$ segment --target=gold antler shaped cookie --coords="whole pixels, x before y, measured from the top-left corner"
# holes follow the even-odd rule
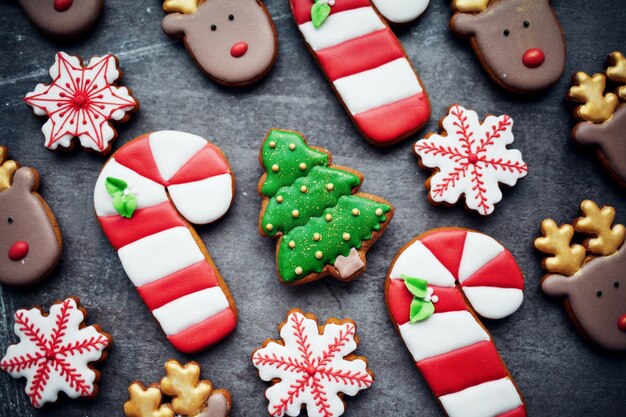
[[[606,71],[608,78],[612,81],[617,83],[626,84],[626,57],[620,52],[616,51],[609,55],[609,66]],[[623,85],[618,88],[617,92],[619,96],[622,100],[626,100],[626,86]]]
[[[6,147],[0,146],[0,191],[4,191],[10,188],[11,186],[13,175],[19,166],[16,162],[8,159],[8,150]]]
[[[454,0],[452,4],[453,10],[461,12],[473,13],[477,13],[486,10],[489,0]]]
[[[601,123],[611,118],[618,104],[618,98],[615,94],[610,92],[605,95],[604,92],[606,85],[606,76],[603,74],[594,74],[592,78],[587,74],[583,72],[577,72],[574,76],[574,84],[569,91],[569,98],[575,101],[584,104],[576,109],[576,113],[580,119],[596,123]]]
[[[544,259],[543,263],[546,270],[550,272],[568,275],[573,275],[581,268],[586,256],[586,250],[582,245],[576,244],[570,245],[575,231],[573,226],[566,224],[560,227],[551,219],[547,219],[542,222],[541,227],[543,237],[537,238],[534,243],[536,248],[542,252],[555,255],[555,256]]]
[[[124,403],[124,412],[127,417],[174,417],[174,412],[172,408],[169,404],[161,405],[162,398],[161,395],[161,391],[156,387],[151,387],[144,389],[142,385],[138,383],[132,383],[129,388],[130,399]]]
[[[177,414],[189,416],[194,416],[200,413],[206,406],[207,401],[213,389],[212,384],[205,380],[199,381],[200,371],[200,367],[194,363],[189,363],[182,367],[179,362],[170,359],[165,366],[167,376],[161,380],[160,386],[163,393],[169,396],[173,397],[172,406]]]
[[[605,256],[611,255],[616,252],[626,238],[626,226],[619,224],[613,226],[615,215],[615,208],[607,206],[599,208],[596,203],[590,200],[584,200],[580,206],[584,216],[575,220],[574,227],[576,231],[597,236],[594,238],[587,239],[584,243],[588,250],[596,255]]]
[[[177,12],[185,14],[191,14],[195,13],[197,9],[199,4],[202,3],[202,0],[165,0],[163,6],[163,10],[167,12]]]

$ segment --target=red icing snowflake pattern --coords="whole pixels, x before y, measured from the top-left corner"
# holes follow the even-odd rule
[[[279,331],[284,344],[278,341],[270,341],[265,347],[255,351],[252,358],[254,366],[259,370],[260,377],[266,381],[281,379],[266,391],[266,396],[269,400],[268,410],[271,416],[298,416],[302,406],[306,406],[309,417],[334,417],[342,415],[344,411],[344,404],[338,393],[354,396],[361,390],[369,387],[373,380],[363,359],[353,358],[349,360],[343,359],[357,348],[355,337],[356,328],[354,323],[349,321],[339,324],[326,322],[321,335],[316,320],[305,316],[302,312],[293,309]]]
[[[454,105],[441,123],[446,134],[435,134],[426,139],[419,140],[413,149],[421,159],[422,165],[438,170],[430,179],[430,198],[435,202],[456,203],[464,193],[467,207],[484,215],[492,213],[495,205],[503,198],[498,183],[514,186],[518,179],[526,176],[528,169],[519,151],[506,148],[514,139],[512,132],[513,121],[507,114],[498,117],[488,116],[481,125],[476,112]]]
[[[135,109],[138,104],[127,88],[113,85],[120,75],[116,58],[112,55],[92,58],[85,67],[80,59],[60,51],[56,56],[54,65],[50,68],[50,75],[53,81],[50,85],[38,84],[33,92],[28,93],[24,100],[33,110],[36,115],[50,117],[42,128],[45,138],[45,146],[54,151],[58,146],[69,147],[73,138],[77,136],[83,148],[88,148],[105,154],[110,148],[110,142],[117,136],[110,124],[111,120],[123,121],[127,117],[127,113]]]
[[[27,378],[26,391],[33,406],[38,408],[48,402],[55,402],[59,392],[65,392],[71,399],[83,396],[91,396],[95,393],[96,372],[88,366],[89,362],[100,360],[109,343],[108,335],[101,333],[93,326],[80,328],[85,318],[74,298],[69,298],[50,307],[50,315],[44,316],[38,308],[18,310],[15,314],[15,333],[20,338],[20,342],[9,347],[6,354],[0,362],[0,368],[15,378],[23,377]]]

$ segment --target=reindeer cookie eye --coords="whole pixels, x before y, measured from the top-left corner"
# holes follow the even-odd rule
[[[233,21],[234,19],[234,15],[230,14],[228,18],[229,18],[230,21]]]
[[[599,299],[602,295],[602,291],[598,290],[597,292],[596,290],[596,295]]]
[[[212,24],[214,25],[210,25],[212,26],[210,27],[212,31],[216,31],[217,29],[216,25]]]
[[[503,32],[504,36],[507,37],[509,36],[510,32],[508,29],[505,29]]]
[[[8,217],[7,222],[9,223],[7,224],[12,224],[14,220],[12,217]]]
[[[615,281],[613,284],[614,289],[615,288],[618,288],[620,285],[619,281]]]
[[[529,21],[524,21],[523,24],[524,27],[527,28],[528,28],[530,24]]]

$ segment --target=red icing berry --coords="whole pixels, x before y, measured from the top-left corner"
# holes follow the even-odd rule
[[[78,107],[82,107],[88,102],[88,98],[84,95],[79,93],[73,97],[73,101],[76,106]]]
[[[238,42],[232,46],[230,52],[233,57],[236,58],[243,57],[241,56],[245,55],[248,49],[248,44],[245,42]]]
[[[73,2],[73,0],[55,0],[54,3],[54,8],[59,12],[63,12],[67,10],[72,6]]]
[[[533,48],[526,50],[523,56],[522,61],[525,66],[529,68],[535,68],[540,66],[544,63],[545,59],[545,55],[541,49],[536,48]]]
[[[626,332],[626,314],[624,315],[622,315],[618,320],[618,327],[622,332]]]
[[[22,241],[18,241],[13,244],[9,250],[8,254],[9,258],[13,261],[19,261],[26,257],[29,251],[29,246],[26,242]]]

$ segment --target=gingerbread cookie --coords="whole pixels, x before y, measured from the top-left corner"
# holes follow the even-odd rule
[[[53,81],[50,85],[38,84],[34,90],[25,96],[24,101],[31,107],[36,115],[49,118],[42,128],[45,139],[45,146],[52,151],[62,147],[72,149],[77,137],[82,147],[103,154],[110,152],[112,142],[118,135],[111,125],[112,121],[125,122],[130,118],[130,114],[139,108],[139,104],[128,88],[116,86],[121,74],[117,57],[110,54],[103,57],[94,57],[84,66],[80,57],[69,55],[63,52],[58,52],[55,57],[55,63],[50,69],[50,75]]]
[[[428,97],[400,42],[374,9],[369,0],[336,1],[331,7],[331,2],[308,0],[290,0],[294,17],[309,49],[358,129],[368,141],[377,146],[387,146],[407,138],[428,122],[431,111]]]
[[[622,186],[626,187],[626,104],[622,103],[626,100],[626,59],[621,52],[614,52],[609,55],[609,66],[604,74],[595,74],[591,77],[583,72],[576,73],[573,78],[573,86],[569,89],[568,99],[581,104],[576,109],[574,113],[579,122],[572,131],[572,137],[575,142],[582,145],[596,147],[601,160],[612,175]],[[606,86],[607,78],[618,85],[614,93],[606,90]]]
[[[21,6],[34,25],[42,32],[50,37],[58,39],[73,39],[82,35],[94,26],[100,16],[104,4],[104,0],[18,0]]]
[[[518,93],[533,93],[544,90],[556,82],[563,73],[565,65],[565,39],[558,19],[548,0],[452,0],[452,7],[455,12],[449,23],[453,32],[462,37],[470,37],[472,47],[484,69],[495,82],[507,90]]]
[[[220,149],[200,137],[187,133],[172,131],[160,131],[141,136],[120,148],[103,167],[95,187],[94,204],[101,227],[118,254],[125,271],[172,344],[181,351],[187,353],[197,352],[220,341],[235,329],[237,318],[236,305],[202,241],[188,222],[195,224],[208,224],[221,218],[228,210],[233,198],[234,178],[227,160]]]
[[[272,381],[272,386],[266,390],[266,396],[269,401],[268,411],[271,416],[298,416],[304,407],[309,417],[338,417],[344,413],[345,405],[342,399],[344,395],[354,396],[361,390],[369,388],[373,382],[374,375],[367,367],[367,359],[351,353],[359,347],[355,321],[348,319],[340,320],[332,318],[320,326],[316,317],[311,314],[306,314],[298,309],[293,309],[288,312],[287,319],[278,328],[282,340],[267,339],[261,348],[255,350],[252,354],[253,365],[258,369],[260,378],[265,381]]]
[[[426,10],[430,0],[372,0],[373,4],[381,15],[391,23],[401,24],[405,24],[415,20]]]
[[[166,362],[165,368],[167,376],[163,378],[159,384],[154,384],[147,388],[138,382],[133,382],[129,387],[130,399],[124,403],[124,413],[126,417],[228,417],[232,406],[232,400],[229,391],[222,389],[214,390],[211,381],[205,380],[199,380],[200,372],[200,365],[196,362],[190,362],[183,366],[177,361],[172,359]],[[171,398],[171,404],[162,404],[162,394]]]
[[[270,14],[260,0],[164,0],[163,10],[169,13],[163,20],[162,27],[165,33],[182,38],[190,54],[202,70],[215,81],[226,86],[246,86],[263,78],[272,68],[276,59],[278,44],[275,26]]]
[[[496,203],[500,202],[502,198],[499,182],[511,187],[516,184],[517,180],[526,176],[528,169],[519,151],[506,148],[515,140],[512,133],[513,121],[508,115],[494,116],[490,115],[481,123],[478,118],[477,113],[454,104],[449,109],[448,115],[440,121],[441,134],[428,133],[426,137],[415,144],[414,151],[419,158],[419,163],[422,168],[432,169],[433,173],[424,185],[429,191],[428,198],[429,202],[436,205],[442,204],[453,205],[464,195],[466,207],[483,215],[491,214]]]
[[[291,284],[301,284],[319,279],[328,275],[343,281],[352,281],[365,270],[365,256],[367,251],[385,231],[394,213],[393,207],[385,200],[376,196],[357,192],[364,178],[358,171],[332,164],[330,152],[322,148],[310,147],[300,133],[275,129],[268,132],[258,159],[267,172],[260,178],[258,190],[263,199],[259,223],[259,232],[266,237],[278,238],[276,254],[278,276],[281,282]]]
[[[39,184],[39,173],[33,168],[19,168],[19,164],[14,161],[8,160],[8,148],[0,146],[0,283],[10,285],[29,285],[35,283],[44,278],[53,270],[60,260],[62,252],[62,236],[55,217],[47,204],[37,192]]]
[[[482,416],[527,416],[522,395],[497,351],[492,338],[478,318],[501,319],[514,313],[522,304],[524,283],[523,275],[512,254],[491,237],[478,232],[460,228],[442,228],[432,230],[419,236],[400,249],[388,270],[385,286],[385,296],[391,319],[422,374],[447,415],[457,417]]]
[[[87,314],[77,298],[71,297],[52,305],[49,314],[45,314],[39,306],[29,310],[21,309],[16,312],[14,331],[21,341],[9,347],[6,354],[0,361],[0,368],[15,378],[23,377],[27,379],[26,392],[33,406],[39,408],[48,403],[57,401],[60,391],[73,399],[80,397],[94,398],[97,394],[100,373],[91,367],[90,363],[104,360],[113,339],[97,325],[85,326]]]
[[[620,224],[614,225],[615,209],[609,206],[600,208],[592,201],[586,200],[581,203],[581,210],[585,216],[576,219],[572,225],[566,224],[559,227],[552,219],[544,220],[541,225],[542,237],[536,239],[534,245],[540,251],[554,256],[543,259],[542,265],[548,274],[542,278],[541,285],[543,291],[550,296],[563,297],[566,311],[578,330],[589,340],[596,345],[608,350],[617,351],[626,351],[626,297],[624,293],[626,285],[626,227]],[[587,238],[580,244],[571,244],[575,231]]]

